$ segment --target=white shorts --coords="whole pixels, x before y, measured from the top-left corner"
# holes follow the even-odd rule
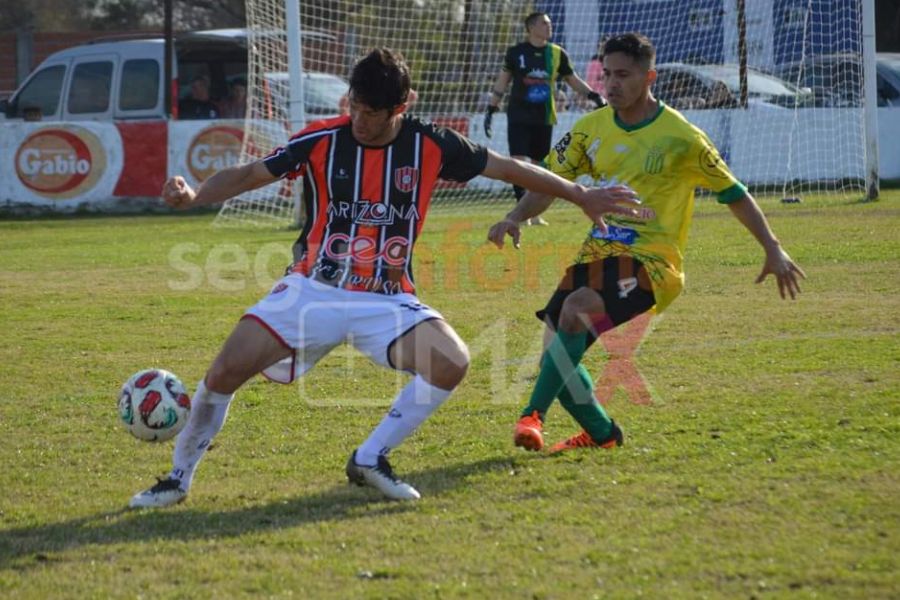
[[[272,333],[284,346],[293,350],[293,355],[269,367],[262,372],[266,377],[279,383],[290,383],[310,369],[333,348],[345,342],[349,343],[376,363],[391,368],[396,368],[389,360],[389,350],[394,341],[423,321],[443,318],[439,312],[419,302],[414,294],[388,295],[335,288],[309,279],[301,274],[289,274],[280,280],[265,298],[247,310],[243,317],[256,320]]]

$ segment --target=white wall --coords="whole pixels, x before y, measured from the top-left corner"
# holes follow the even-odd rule
[[[882,180],[900,180],[900,107],[877,108],[878,116],[879,175]]]
[[[0,122],[0,210],[34,209],[38,211],[71,212],[75,210],[120,211],[139,206],[139,198],[116,196],[117,182],[127,176],[140,181],[142,165],[126,164],[125,156],[145,157],[150,150],[168,154],[156,164],[167,165],[166,174],[183,174],[194,184],[216,170],[236,162],[240,147],[240,123],[232,121],[161,122],[160,127],[168,127],[168,148],[132,141],[141,151],[126,152],[121,134],[113,123],[86,122],[73,124]],[[860,177],[864,170],[861,118],[859,109],[809,109],[798,111],[754,107],[745,111],[686,111],[687,118],[709,133],[740,180],[753,184],[781,181],[785,177],[808,180]],[[882,108],[878,109],[880,174],[882,180],[900,180],[900,108]],[[488,145],[500,153],[507,154],[505,114],[495,114],[493,139],[484,136],[481,114],[471,115],[468,134],[474,141]],[[563,112],[554,133],[558,139],[584,113]],[[502,183],[479,177],[468,185],[475,188],[501,190],[508,188]],[[143,202],[160,207],[159,201],[145,196]],[[147,195],[155,195],[159,185],[149,185]],[[72,169],[86,169],[86,174],[68,173]],[[264,155],[271,148],[259,148]]]
[[[813,180],[863,177],[865,166],[861,109],[807,109],[795,111],[768,106],[752,106],[746,110],[704,110],[684,111],[685,116],[708,134],[726,158],[736,176],[747,183],[760,184],[782,181],[786,177],[802,180]],[[900,108],[878,108],[880,179],[900,179]],[[483,116],[475,115],[470,122],[469,135],[473,140],[487,145],[502,154],[508,154],[505,114],[499,113],[494,115],[492,140],[487,139],[482,128]],[[554,141],[562,136],[584,113],[566,112],[559,114],[559,122],[554,129]],[[504,189],[504,184],[479,177],[471,185],[486,189]]]
[[[111,200],[113,191],[123,169],[122,139],[114,124],[87,121],[76,124],[52,123],[25,123],[21,121],[0,122],[0,206],[18,204],[44,208],[51,211],[68,212],[82,208],[87,203]]]

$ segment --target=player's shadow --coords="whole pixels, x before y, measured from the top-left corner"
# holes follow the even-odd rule
[[[14,564],[19,569],[37,567],[52,559],[51,554],[89,545],[100,545],[166,539],[187,541],[197,539],[237,536],[256,531],[287,528],[307,523],[366,518],[416,511],[416,503],[387,501],[373,490],[344,484],[316,494],[232,510],[211,512],[199,509],[152,510],[134,511],[123,509],[51,524],[0,531],[0,569]],[[404,477],[414,482],[427,497],[436,497],[463,484],[469,478],[482,473],[510,468],[516,460],[507,456],[410,472]]]

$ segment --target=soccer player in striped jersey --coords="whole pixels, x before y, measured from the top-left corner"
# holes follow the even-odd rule
[[[611,215],[607,229],[592,228],[573,266],[569,267],[554,294],[537,316],[548,325],[547,343],[535,388],[514,430],[514,443],[531,451],[543,448],[542,423],[555,397],[583,428],[582,432],[551,447],[552,452],[591,447],[611,447],[622,444],[622,432],[593,397],[593,380],[580,361],[589,346],[603,333],[653,308],[660,312],[680,293],[684,282],[682,261],[692,213],[695,187],[702,187],[714,192],[765,249],[765,261],[757,283],[774,274],[781,296],[796,297],[803,272],[781,247],[748,189],[734,177],[707,136],[679,113],[651,96],[650,88],[655,80],[655,48],[644,35],[632,33],[613,37],[604,44],[602,58],[608,105],[585,116],[556,144],[545,161],[549,170],[570,180],[587,174],[601,185],[625,185],[634,190],[643,204],[638,216]],[[505,219],[492,226],[487,237],[501,248],[506,235],[510,235],[518,247],[520,222],[543,213],[553,200],[552,195],[531,190]]]
[[[372,486],[391,499],[418,499],[419,491],[396,476],[386,457],[447,399],[466,373],[469,362],[467,347],[439,312],[417,300],[412,269],[413,247],[422,228],[438,177],[463,182],[481,174],[570,200],[603,225],[602,214],[635,214],[634,193],[623,187],[589,189],[534,166],[497,155],[449,129],[443,129],[404,114],[410,87],[409,70],[400,55],[387,49],[375,49],[356,64],[350,77],[350,115],[313,123],[262,160],[217,172],[194,190],[180,177],[173,177],[164,185],[163,198],[171,207],[182,208],[211,204],[282,179],[303,177],[306,221],[295,247],[295,261],[284,278],[238,322],[194,394],[189,422],[176,440],[172,470],[166,478],[130,499],[131,507],[162,507],[182,501],[189,491],[198,462],[224,423],[235,390],[259,372],[280,383],[289,383],[308,370],[337,345],[348,341],[377,364],[413,374],[373,433],[350,455],[345,472],[352,483]]]

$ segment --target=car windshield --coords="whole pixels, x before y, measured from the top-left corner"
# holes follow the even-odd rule
[[[857,81],[861,78],[861,64],[848,61],[837,61],[830,63],[814,63],[811,67],[807,69],[806,78],[803,84],[813,87],[835,87],[839,86],[847,87],[847,84]]]
[[[316,107],[338,109],[340,98],[348,92],[348,83],[336,76],[321,74],[313,74],[308,77],[305,83],[307,84],[304,90],[304,94],[307,104]]]
[[[766,96],[795,95],[802,93],[800,89],[785,81],[748,68],[748,90],[750,94]],[[731,92],[737,93],[740,89],[739,68],[734,65],[705,65],[695,67],[697,72],[707,78],[723,81]]]
[[[900,55],[895,56],[885,57],[879,57],[878,61],[882,66],[887,68],[896,77],[900,80]]]
[[[303,82],[304,90],[305,110],[310,113],[317,114],[338,114],[341,97],[347,93],[349,84],[338,76],[322,73],[311,73],[305,75]],[[272,95],[276,102],[286,111],[290,92],[290,88],[287,73],[280,72],[267,74],[267,78],[270,82]]]

